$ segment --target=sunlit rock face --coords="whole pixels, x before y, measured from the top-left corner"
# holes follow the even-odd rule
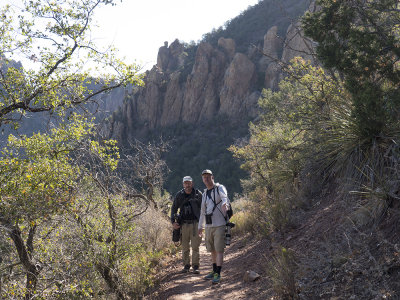
[[[176,40],[170,45],[166,42],[159,50],[156,65],[146,73],[145,86],[135,89],[133,93],[127,97],[120,111],[120,120],[111,121],[110,125],[111,135],[115,137],[137,136],[149,129],[172,125],[179,122],[200,123],[222,114],[232,119],[257,117],[258,107],[257,103],[263,88],[277,90],[279,81],[282,77],[282,72],[277,60],[288,62],[295,56],[302,56],[308,59],[312,58],[306,54],[312,45],[304,41],[302,33],[296,24],[289,26],[285,40],[278,36],[278,28],[274,26],[266,30],[261,51],[267,55],[254,55],[258,50],[249,46],[247,53],[237,52],[235,40],[228,38],[219,38],[216,47],[204,41],[198,45],[194,59],[190,60],[186,52],[185,45]]]

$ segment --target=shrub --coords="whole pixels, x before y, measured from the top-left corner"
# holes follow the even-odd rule
[[[142,242],[146,249],[150,251],[159,251],[168,247],[171,243],[171,235],[172,237],[170,221],[167,216],[159,211],[151,208],[149,208],[144,214],[139,217],[137,221],[135,221],[136,227],[136,233],[139,235]]]
[[[295,277],[297,265],[293,251],[282,247],[276,251],[276,253],[272,261],[267,264],[268,265],[267,272],[272,282],[272,285],[275,292],[281,299],[299,299],[297,290],[298,290]]]
[[[254,232],[254,229],[257,224],[257,218],[255,213],[256,211],[254,203],[245,197],[235,199],[232,203],[232,207],[234,212],[234,214],[231,219],[234,224],[235,222],[234,233],[239,235],[243,235],[250,232]]]
[[[296,206],[301,195],[303,170],[310,165],[315,168],[312,172],[318,174],[324,174],[328,177],[338,171],[336,168],[343,152],[343,140],[350,137],[344,133],[351,132],[352,126],[350,121],[349,106],[346,100],[347,94],[341,85],[340,81],[327,75],[323,69],[319,67],[312,66],[300,58],[295,58],[287,71],[291,75],[279,83],[279,91],[264,90],[259,102],[262,112],[256,123],[250,123],[250,138],[248,142],[241,145],[229,147],[236,157],[244,160],[242,167],[250,172],[251,182],[249,189],[250,198],[261,204],[272,229],[283,230],[290,222],[290,209]]]

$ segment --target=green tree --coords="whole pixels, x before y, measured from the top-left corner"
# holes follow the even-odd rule
[[[160,190],[166,166],[160,158],[163,151],[167,149],[164,145],[157,146],[136,144],[132,155],[121,160],[115,140],[94,141],[93,137],[96,131],[94,124],[75,114],[68,122],[54,129],[48,134],[37,133],[31,136],[9,137],[8,145],[3,149],[0,161],[0,231],[6,232],[16,251],[3,257],[6,267],[0,270],[17,270],[0,291],[1,297],[15,297],[29,299],[36,297],[56,296],[73,297],[91,297],[105,292],[115,294],[119,300],[138,297],[151,282],[151,264],[160,255],[161,246],[155,247],[151,236],[144,237],[136,228],[135,221],[150,209],[157,207],[156,191]],[[165,221],[157,236],[159,240],[169,221],[158,213],[157,218],[151,221],[154,226]],[[122,169],[129,169],[131,176],[122,178]],[[8,277],[0,273],[1,278]],[[25,281],[20,275],[25,274]]]
[[[90,38],[94,12],[100,7],[106,5],[115,5],[113,0],[28,1],[23,0],[23,6],[20,10],[14,6],[6,5],[0,8],[0,123],[16,121],[20,115],[29,112],[35,112],[48,111],[52,113],[62,113],[67,108],[93,100],[98,95],[129,83],[142,84],[141,77],[137,74],[139,67],[133,64],[129,65],[117,58],[115,49],[111,47],[108,51],[100,51]],[[11,59],[12,57],[31,61],[34,67],[29,69],[16,65]],[[99,81],[102,87],[94,91],[87,89],[91,81]],[[98,79],[92,80],[94,73]]]
[[[162,239],[162,234],[167,231],[168,219],[157,211],[158,206],[155,194],[161,189],[162,181],[166,168],[166,164],[160,157],[167,148],[164,144],[156,145],[136,143],[132,144],[131,155],[120,159],[116,170],[114,161],[110,154],[115,153],[113,142],[109,141],[110,148],[101,148],[107,151],[93,151],[89,148],[79,154],[74,161],[81,166],[81,170],[85,175],[80,182],[77,192],[77,201],[66,209],[68,216],[65,221],[69,226],[71,240],[80,241],[74,244],[75,249],[69,248],[68,253],[78,259],[82,267],[77,267],[75,262],[75,268],[80,271],[84,270],[84,277],[78,272],[74,273],[73,279],[78,280],[83,290],[99,291],[104,290],[99,277],[105,282],[109,290],[120,299],[140,298],[144,291],[151,283],[151,266],[155,258],[160,255],[162,247],[155,247],[152,235],[142,236],[136,223],[138,219],[149,210],[154,210],[156,219],[149,221],[152,227],[157,228],[157,225],[164,222],[162,229],[158,228],[158,239]],[[129,177],[120,176],[129,170]],[[61,241],[63,247],[69,247]]]
[[[112,47],[107,51],[101,51],[90,39],[94,13],[100,7],[106,5],[115,5],[113,0],[100,0],[34,1],[22,0],[20,9],[16,6],[2,5],[0,9],[0,125],[11,122],[17,125],[22,116],[27,113],[46,112],[63,116],[72,107],[92,101],[100,94],[127,84],[142,84],[141,75],[137,74],[139,66],[129,65],[118,59],[116,50]],[[118,153],[114,143],[105,141],[99,143],[92,138],[95,134],[93,124],[76,115],[69,115],[70,120],[47,133],[18,137],[10,136],[7,146],[2,150],[0,184],[0,230],[8,235],[14,246],[16,251],[3,259],[11,269],[16,266],[26,277],[25,281],[8,282],[5,297],[31,298],[38,296],[37,289],[43,270],[55,269],[57,257],[46,256],[50,241],[62,232],[62,215],[76,206],[78,186],[88,179],[86,165],[79,165],[76,160],[78,154],[84,150],[101,158],[102,166],[114,171],[118,160]],[[34,66],[30,70],[15,62],[15,58],[30,60]],[[55,286],[63,281],[56,275]],[[91,90],[88,86],[95,86],[97,90]],[[58,290],[51,286],[52,293]]]
[[[26,289],[19,289],[20,292],[25,290],[25,298],[30,299],[34,294],[39,276],[42,267],[40,261],[35,258],[34,240],[38,225],[52,218],[63,211],[74,203],[76,186],[82,173],[78,166],[73,163],[70,153],[77,150],[82,144],[87,142],[89,137],[93,132],[93,124],[88,123],[79,116],[74,116],[69,124],[52,130],[50,134],[35,134],[30,137],[24,136],[18,138],[13,136],[9,137],[8,145],[1,151],[0,170],[0,223],[14,243],[18,259],[24,268],[26,276]],[[109,146],[102,146],[93,140],[90,144],[91,149],[101,155],[112,150]],[[115,168],[115,155],[111,153],[106,155],[108,159],[108,163]],[[26,235],[26,240],[22,237]]]
[[[400,57],[400,21],[399,2],[395,0],[373,1],[351,0],[340,0],[334,1],[320,0],[316,2],[320,9],[313,13],[307,13],[303,19],[303,26],[305,34],[317,42],[316,51],[318,57],[326,68],[332,68],[339,71],[345,79],[345,87],[351,93],[352,109],[352,114],[357,124],[359,138],[368,140],[369,144],[377,137],[390,136],[394,128],[398,128],[398,114],[400,106],[400,95],[399,91],[400,75],[399,61]]]
[[[340,163],[347,144],[342,142],[349,136],[343,133],[351,132],[352,125],[349,113],[350,108],[346,100],[348,96],[341,82],[330,76],[320,67],[310,65],[300,58],[295,58],[287,69],[289,76],[280,82],[278,91],[264,90],[259,102],[261,113],[257,121],[250,124],[250,138],[248,142],[230,148],[236,157],[244,160],[242,167],[250,172],[250,180],[246,182],[245,190],[251,198],[259,202],[269,222],[272,228],[282,230],[289,221],[290,208],[294,205],[301,182],[305,183],[310,172],[330,174],[328,170],[335,169],[331,166]],[[314,165],[313,170],[308,169],[311,161]]]

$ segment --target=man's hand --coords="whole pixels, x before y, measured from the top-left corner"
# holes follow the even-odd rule
[[[179,223],[175,222],[171,225],[173,225],[173,229],[179,229],[180,227]]]
[[[226,215],[226,213],[228,209],[228,205],[229,204],[225,203],[223,205],[222,203],[221,209],[223,214]]]
[[[202,237],[203,230],[201,227],[199,230],[198,228],[198,233],[199,237]]]

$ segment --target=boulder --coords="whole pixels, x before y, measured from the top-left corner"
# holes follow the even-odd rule
[[[246,271],[245,275],[244,273],[243,281],[246,282],[251,282],[256,280],[260,278],[261,276],[257,273],[256,272],[249,270],[251,271]]]
[[[159,48],[157,59],[157,65],[158,69],[162,72],[172,72],[176,70],[184,65],[185,58],[184,53],[184,45],[180,43],[177,38],[168,48],[168,42],[165,42],[163,46]]]
[[[266,71],[265,74],[265,78],[264,85],[266,89],[268,89],[277,90],[279,81],[280,79],[281,69],[278,63],[274,62],[271,62],[268,66]]]
[[[268,66],[273,60],[274,59],[278,59],[278,54],[282,47],[283,43],[283,42],[278,36],[278,27],[276,26],[272,26],[267,32],[264,36],[264,41],[263,50],[262,50],[265,55],[259,60],[258,64],[260,69],[262,70],[266,70]]]
[[[180,72],[173,72],[169,77],[169,81],[167,85],[166,92],[164,98],[164,102],[162,107],[160,125],[163,126],[171,125],[181,120],[182,107],[183,103],[183,93],[180,84]]]
[[[218,39],[218,46],[221,47],[231,60],[231,57],[232,59],[234,55],[236,50],[236,45],[234,40],[230,38],[224,38],[222,37]]]
[[[186,82],[182,111],[182,120],[191,123],[210,118],[218,113],[219,103],[219,99],[218,95],[225,68],[226,62],[225,54],[218,50],[213,48],[209,43],[204,42],[199,45],[196,55],[193,69]]]
[[[167,72],[173,72],[182,67],[183,67],[185,61],[184,48],[184,44],[180,43],[178,39],[177,39],[170,45],[169,49],[170,53],[169,64],[168,62]]]
[[[220,94],[220,113],[226,114],[229,116],[237,116],[246,111],[246,102],[250,93],[250,88],[255,76],[255,64],[249,60],[247,56],[241,53],[236,53],[231,63],[225,73],[223,84]]]
[[[304,37],[304,34],[301,28],[301,24],[298,22],[295,24],[291,24],[288,28],[286,38],[284,44],[282,56],[282,61],[287,63],[295,57],[299,56],[304,58],[305,60],[309,60],[313,63],[313,58],[311,54],[312,52],[312,45],[311,41]]]
[[[168,42],[165,42],[163,46],[159,48],[157,59],[157,65],[158,69],[162,71],[167,69],[169,61],[170,53],[170,51],[168,47]]]

